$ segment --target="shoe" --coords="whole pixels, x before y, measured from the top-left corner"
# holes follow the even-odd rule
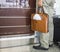
[[[45,48],[40,46],[40,45],[36,46],[33,46],[34,49],[41,50],[48,50],[50,48]]]
[[[60,49],[60,45],[59,43],[59,47]]]
[[[53,44],[50,44],[49,47],[53,47]]]

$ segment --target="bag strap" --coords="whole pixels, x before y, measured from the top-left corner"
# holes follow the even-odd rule
[[[38,0],[36,0],[36,13],[38,13]]]
[[[44,6],[40,6],[39,8],[38,4],[39,0],[36,0],[36,13],[45,13],[43,7]]]
[[[39,12],[37,13],[45,13],[44,10],[43,6],[40,6],[38,9]]]

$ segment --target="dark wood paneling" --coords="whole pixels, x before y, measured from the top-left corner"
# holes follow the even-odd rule
[[[36,0],[29,0],[30,9],[31,8],[35,8],[36,4]]]
[[[29,16],[33,13],[35,12],[35,4],[36,0],[29,0],[29,2],[30,8],[22,8],[24,9],[20,8],[0,8],[0,16],[23,16],[21,15],[25,16]]]
[[[0,26],[10,26],[13,25],[11,26],[20,25],[30,25],[30,18],[1,18],[0,21]]]
[[[26,9],[14,8],[8,8],[10,9],[6,8],[2,8],[1,10],[0,8],[0,16],[27,16],[27,17],[31,16],[31,14],[35,12],[35,9],[31,8],[33,9]]]
[[[27,34],[32,32],[30,29],[30,27],[20,27],[22,28],[18,27],[14,27],[16,28],[0,28],[0,36],[4,34],[4,35],[15,34]]]
[[[30,8],[24,8],[24,9],[21,9],[21,8],[0,8],[0,16],[1,18],[0,18],[0,26],[17,26],[17,25],[30,25],[30,21],[32,20],[30,18],[31,18],[31,15],[32,13],[35,13],[35,3],[36,3],[36,0],[29,0],[29,5],[30,5]],[[8,35],[11,34],[12,35],[12,34],[21,34],[22,33],[22,34],[28,34],[28,33],[32,33],[31,28],[30,27],[8,27],[8,28],[0,28],[0,37],[1,35]],[[16,16],[20,16],[20,17],[23,16],[27,18],[16,18],[14,19],[14,18],[9,18],[9,17],[14,17],[15,16],[16,17]],[[4,17],[8,16],[8,18],[2,18],[4,16]],[[1,16],[2,16],[2,17]]]

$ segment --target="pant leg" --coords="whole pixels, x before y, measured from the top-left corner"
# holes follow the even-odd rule
[[[49,44],[52,44],[53,42],[54,30],[53,19],[52,17],[49,17],[49,35],[50,33],[49,38]]]
[[[48,33],[44,33],[38,32],[36,31],[35,37],[36,35],[35,40],[35,41],[40,41],[41,47],[48,48],[49,48],[49,44],[53,41],[53,28],[54,30],[53,25],[53,18],[51,17],[49,17],[49,32]],[[40,36],[40,37],[39,38],[39,36]],[[39,39],[40,39],[41,40],[39,40]]]
[[[53,42],[54,29],[53,20],[52,16],[50,14],[49,19],[49,28],[48,26],[49,32],[47,33],[40,33],[40,42],[42,47],[49,48],[49,44],[52,44]]]
[[[34,43],[40,43],[40,33],[37,31],[34,32],[35,38],[34,39]]]
[[[48,25],[49,32],[47,33],[40,33],[40,42],[42,47],[49,48],[49,44],[52,44],[53,42],[54,29],[53,20],[53,18],[50,14],[49,16],[49,27]]]
[[[49,32],[47,33],[40,33],[40,39],[41,47],[48,48],[49,48]]]
[[[39,43],[38,46],[40,43],[41,47],[48,48],[49,48],[49,32],[47,33],[43,33],[36,31],[35,30],[35,34],[34,43]],[[35,46],[36,46],[36,45],[35,44]]]

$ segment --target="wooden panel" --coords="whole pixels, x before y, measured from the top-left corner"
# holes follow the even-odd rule
[[[23,16],[21,15],[26,16],[30,16],[31,14],[35,12],[35,4],[36,0],[31,0],[33,1],[29,0],[29,2],[30,8],[0,8],[0,16]]]
[[[0,36],[3,35],[15,34],[27,34],[32,32],[30,29],[30,27],[16,27],[14,28],[0,28]]]
[[[0,18],[0,26],[10,26],[13,25],[11,26],[20,25],[30,25],[30,18]]]
[[[35,3],[36,3],[36,0],[29,0],[29,5],[30,5],[30,8],[0,8],[0,37],[1,35],[8,35],[11,34],[12,35],[12,34],[21,34],[22,33],[22,34],[25,34],[25,33],[28,34],[28,33],[32,33],[31,28],[29,26],[26,26],[26,25],[30,25],[30,21],[32,20],[30,18],[31,18],[31,15],[32,13],[35,13]],[[21,26],[21,27],[8,27],[8,26]],[[20,16],[21,18],[18,18],[16,16]],[[22,26],[22,25],[25,25],[25,27]],[[25,16],[22,18],[21,16]],[[3,26],[6,26],[3,28]],[[16,18],[13,17],[15,16]],[[10,18],[10,17],[12,17]],[[1,27],[2,27],[2,28]]]
[[[1,10],[0,8],[0,16],[31,16],[31,14],[35,12],[35,9],[31,8],[33,9],[26,9],[14,8],[8,8],[10,9],[6,8],[2,8]]]
[[[36,4],[36,0],[29,0],[30,9],[31,8],[35,8]]]

